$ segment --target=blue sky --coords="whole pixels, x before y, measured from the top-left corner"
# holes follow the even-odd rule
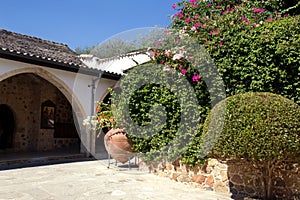
[[[57,42],[68,44],[70,48],[83,47],[97,44],[112,36],[121,32],[137,28],[160,26],[165,28],[171,21],[168,15],[174,14],[174,10],[170,6],[178,1],[174,0],[108,0],[23,0],[6,0],[1,2],[0,9],[0,28]]]

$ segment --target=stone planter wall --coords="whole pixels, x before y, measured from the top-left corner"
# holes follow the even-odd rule
[[[245,160],[241,160],[219,161],[215,159],[209,159],[206,163],[192,168],[178,161],[171,163],[167,162],[157,163],[144,163],[140,164],[140,168],[148,168],[151,172],[163,177],[167,177],[179,182],[186,182],[194,186],[205,190],[209,190],[221,193],[231,194],[233,199],[242,199],[250,197],[253,198],[258,198],[262,197],[264,192],[260,178],[261,172],[255,168],[252,164]],[[289,162],[275,168],[273,180],[274,189],[277,199],[289,199],[291,200],[300,199],[300,164],[296,162]]]

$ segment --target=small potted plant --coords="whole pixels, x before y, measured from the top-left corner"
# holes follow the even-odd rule
[[[97,120],[96,125],[96,130],[100,130],[98,135],[97,138],[101,132],[106,132],[104,139],[105,148],[110,155],[111,157],[120,162],[123,163],[127,162],[129,159],[133,157],[134,150],[132,148],[132,142],[131,140],[127,138],[127,134],[125,130],[117,126],[116,116],[114,116],[111,107],[111,105],[103,102],[98,102],[98,106],[97,107],[95,116]]]

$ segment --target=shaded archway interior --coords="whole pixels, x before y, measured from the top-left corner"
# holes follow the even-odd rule
[[[12,111],[7,105],[1,104],[0,107],[0,149],[12,148],[13,140],[13,136],[15,128],[15,122],[14,115]]]
[[[53,151],[63,150],[64,151],[80,152],[80,141],[74,123],[72,108],[71,104],[58,88],[60,86],[56,86],[39,76],[33,73],[23,73],[8,78],[0,82],[0,105],[4,105],[11,109],[10,113],[5,109],[1,109],[0,120],[6,123],[8,127],[14,127],[9,129],[13,134],[2,142],[1,143],[0,153],[6,152],[30,152]],[[49,110],[54,126],[42,126],[43,114],[44,110]],[[42,106],[44,102],[50,102],[54,103],[46,107]],[[3,117],[3,121],[1,115],[9,117]]]

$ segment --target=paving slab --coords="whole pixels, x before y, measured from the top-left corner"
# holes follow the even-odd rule
[[[137,169],[132,169],[116,167],[107,168],[107,161],[104,160],[100,161],[90,161],[32,167],[0,171],[0,200],[7,200],[11,199],[22,200],[84,200],[102,199],[109,200],[130,200],[137,199],[166,200],[170,199],[175,200],[191,199],[215,200],[227,200],[231,199],[229,195],[216,193],[212,191],[205,191],[195,188],[188,184],[176,182],[167,178],[157,176],[144,171],[140,171]]]

